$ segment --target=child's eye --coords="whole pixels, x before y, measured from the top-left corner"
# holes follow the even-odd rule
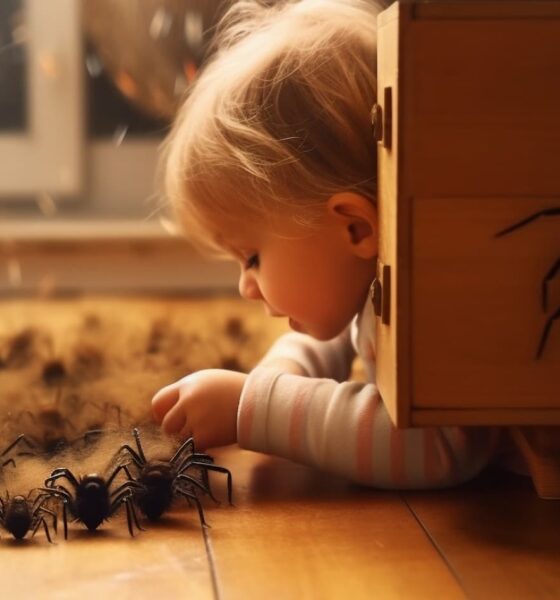
[[[259,266],[259,258],[258,254],[253,254],[246,260],[245,265],[245,269],[258,268]]]

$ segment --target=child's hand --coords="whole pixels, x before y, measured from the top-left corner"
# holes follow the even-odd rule
[[[231,444],[237,442],[237,413],[241,393],[247,374],[217,369],[209,369],[193,373],[158,391],[152,399],[152,408],[154,419],[161,426],[164,433],[179,435],[183,438],[193,437],[199,450]]]

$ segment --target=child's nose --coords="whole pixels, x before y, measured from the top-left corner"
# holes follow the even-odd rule
[[[240,276],[239,281],[239,292],[242,297],[249,300],[261,300],[263,297],[257,282],[253,275],[247,271],[243,271]]]

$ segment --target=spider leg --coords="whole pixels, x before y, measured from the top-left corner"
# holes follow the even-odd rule
[[[48,527],[48,526],[44,517],[43,517],[39,520],[42,522],[46,536],[49,542],[49,543],[53,543],[52,541]]]
[[[16,464],[14,459],[12,458],[9,459],[2,463],[2,468],[5,467],[10,464],[15,468],[16,468]]]
[[[129,533],[133,538],[134,534],[133,524],[135,524],[139,530],[141,528],[137,520],[132,501],[132,496],[130,492],[125,493],[118,500],[114,510],[116,510],[121,504],[125,504],[126,511],[127,517],[127,524]]]
[[[133,521],[138,529],[144,531],[145,529],[139,525],[133,503],[133,492],[129,489],[122,489],[112,501],[109,513],[110,516],[114,514],[122,504],[125,504],[127,512],[127,521],[130,534],[132,536],[134,535],[132,525]]]
[[[175,491],[187,499],[187,501],[193,500],[197,507],[198,512],[201,525],[204,527],[209,528],[210,526],[205,522],[202,506],[198,498],[195,493],[190,492],[186,490],[180,489],[179,488]]]
[[[200,466],[205,469],[219,472],[227,474],[227,478],[228,498],[229,504],[232,505],[232,477],[231,473],[227,468],[219,466],[198,461],[192,461],[192,465]]]
[[[41,517],[37,518],[34,526],[32,532],[31,537],[35,537],[34,536],[38,529],[41,524],[43,525],[44,529],[48,542],[52,544],[53,542],[51,538],[47,523],[46,522],[45,518],[41,516]]]
[[[129,534],[133,537],[134,535],[132,519],[131,514],[131,510],[130,497],[126,498],[128,499],[123,499],[123,503],[125,504],[127,516],[127,524],[129,532]]]
[[[560,317],[560,307],[558,307],[556,311],[548,318],[545,324],[539,343],[536,356],[537,360],[541,358],[543,352],[551,329],[553,324],[553,321]]]
[[[124,492],[129,492],[132,494],[136,491],[145,491],[145,486],[138,482],[134,480],[130,480],[125,482],[113,491],[111,493],[111,499],[115,498]]]
[[[133,434],[137,446],[138,454],[142,462],[145,464],[147,461],[142,445],[140,438],[140,433],[138,428],[134,428],[133,430]]]
[[[132,517],[132,519],[138,530],[145,531],[145,529],[139,523],[136,512],[132,495],[128,500],[124,500],[126,505],[127,515],[127,520],[129,513]],[[133,534],[129,525],[129,531],[131,531],[131,536]]]
[[[56,488],[38,488],[39,490],[44,492],[50,496],[56,498],[62,502],[62,506],[63,510],[62,516],[64,528],[64,538],[67,539],[68,535],[68,528],[67,507],[72,501],[72,497],[70,493],[66,489],[61,486],[57,486]]]
[[[36,509],[36,510],[41,513],[45,513],[52,516],[52,519],[53,523],[52,523],[55,533],[58,533],[58,520],[56,512],[47,508],[41,506]]]
[[[532,214],[522,220],[517,222],[512,225],[505,228],[494,234],[494,237],[500,237],[508,234],[534,221],[542,216],[551,216],[560,215],[560,207],[554,207],[542,210]]]
[[[25,434],[20,434],[16,439],[3,450],[0,456],[4,456],[7,454],[20,443],[26,443],[30,449],[35,449],[34,445],[30,441]]]
[[[201,462],[212,464],[214,463],[214,459],[207,454],[201,453],[193,453],[183,459],[180,465],[177,469],[177,473],[180,473],[187,469],[193,461],[197,460]],[[208,474],[205,469],[200,469],[201,473],[201,477],[203,482],[206,487],[210,490],[210,483],[209,479]],[[212,494],[209,492],[212,498],[213,498]]]
[[[43,492],[38,494],[32,504],[32,512],[42,509],[43,505],[52,495],[51,493]],[[38,490],[34,489],[29,492],[28,499],[30,499],[31,494]]]
[[[110,476],[107,481],[107,486],[110,486],[113,481],[117,475],[119,473],[124,470],[126,475],[133,481],[127,482],[123,485],[127,485],[127,483],[134,483],[135,481],[131,476],[126,464],[121,464],[116,467],[113,472]]]
[[[195,452],[195,448],[194,439],[191,437],[181,444],[181,445],[169,461],[174,464],[185,451],[190,450],[189,454],[191,455]]]
[[[64,487],[59,485],[58,486],[38,488],[37,487],[38,491],[44,492],[46,496],[54,497],[60,499],[66,499],[70,501],[72,497],[71,493]]]
[[[132,482],[136,482],[137,480],[133,477],[128,468],[128,464],[123,464],[122,467],[129,480]]]
[[[183,458],[177,470],[178,472],[183,468],[185,464],[196,460],[200,462],[204,462],[210,464],[214,464],[214,459],[210,456],[206,454],[202,453],[193,453]]]
[[[143,467],[146,461],[142,459],[140,455],[130,446],[128,444],[124,444],[117,452],[116,457],[124,451],[129,453],[135,465],[140,469]]]
[[[187,482],[198,487],[200,489],[205,493],[207,493],[215,502],[219,504],[219,502],[213,495],[210,488],[205,486],[205,485],[195,478],[191,476],[184,473],[178,474],[175,479],[175,482],[181,483],[183,482]]]
[[[72,472],[67,468],[58,468],[53,470],[50,476],[45,481],[45,486],[50,487],[53,485],[56,480],[63,477],[67,479],[74,487],[78,487],[78,482],[76,478]]]
[[[29,537],[33,538],[37,531],[41,523],[41,519],[42,518],[38,517],[33,522],[31,533],[31,536]]]
[[[556,261],[551,268],[546,274],[543,280],[542,285],[542,290],[541,294],[543,312],[546,312],[548,307],[548,282],[552,280],[559,273],[560,269],[560,258],[556,260]]]
[[[26,497],[29,500],[31,500],[31,497],[33,493],[37,491],[37,488],[32,488],[28,493]],[[38,495],[41,496],[41,494]]]
[[[67,540],[68,538],[68,529],[67,508],[67,502],[69,502],[65,499],[62,499],[62,517],[64,529],[64,539]]]
[[[95,436],[100,436],[106,433],[105,429],[95,428],[84,432],[83,434],[72,440],[71,445],[81,441],[83,442],[83,449],[87,448],[91,441]]]

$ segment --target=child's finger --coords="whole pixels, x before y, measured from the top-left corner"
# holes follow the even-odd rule
[[[181,432],[186,427],[186,416],[180,406],[176,406],[166,414],[161,423],[161,427],[163,432],[168,435],[177,434]]]
[[[154,419],[157,424],[161,424],[165,416],[175,405],[179,398],[179,390],[177,384],[171,384],[159,390],[153,397],[151,402],[152,406],[152,414]]]

